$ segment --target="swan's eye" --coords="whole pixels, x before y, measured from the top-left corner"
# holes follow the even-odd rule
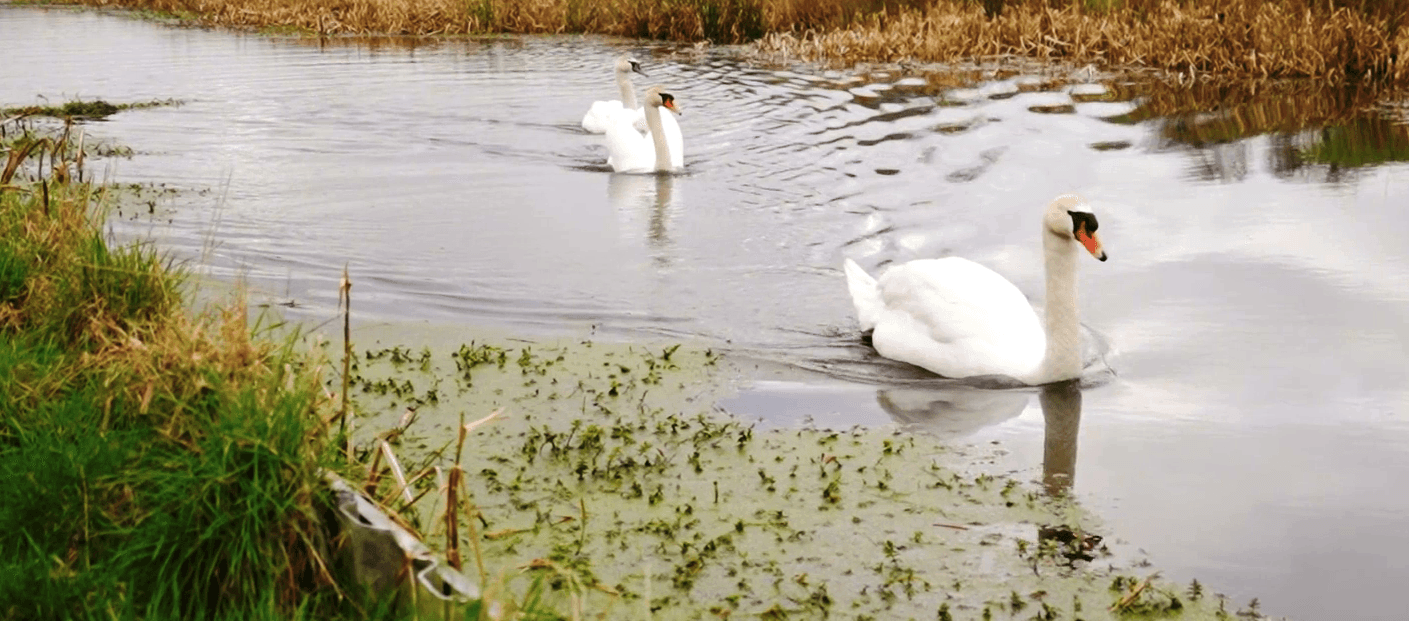
[[[1083,230],[1087,233],[1095,233],[1099,226],[1095,215],[1089,212],[1073,211],[1067,211],[1072,219],[1073,231],[1079,231]]]

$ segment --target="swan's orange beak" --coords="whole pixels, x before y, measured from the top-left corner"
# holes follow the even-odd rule
[[[1104,262],[1108,258],[1097,236],[1094,232],[1087,232],[1084,224],[1079,225],[1075,233],[1076,239],[1097,259]]]
[[[683,113],[673,99],[662,102],[664,106],[679,115],[683,115]]]

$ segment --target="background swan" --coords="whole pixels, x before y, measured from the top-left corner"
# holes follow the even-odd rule
[[[629,55],[624,54],[617,58],[614,65],[615,77],[619,89],[620,100],[595,101],[582,119],[581,126],[587,131],[597,134],[605,133],[609,126],[616,123],[632,123],[639,114],[637,100],[630,76],[631,72],[647,75],[641,68],[640,63]]]
[[[595,102],[584,117],[581,126],[591,133],[604,134],[611,125],[627,124],[633,127],[641,134],[649,131],[646,121],[645,106],[638,106],[630,73],[634,72],[646,76],[638,61],[628,55],[619,56],[614,64],[616,79],[622,99],[616,100]],[[676,119],[671,115],[663,115],[661,120],[663,132],[676,166],[683,166],[684,143],[680,128]]]
[[[1015,285],[986,267],[959,257],[918,260],[889,268],[877,281],[849,259],[844,262],[848,285],[862,330],[873,330],[872,341],[877,352],[884,357],[920,366],[945,377],[958,378],[985,375],[1004,375],[1032,385],[1077,378],[1082,373],[1083,361],[1076,295],[1076,259],[1081,246],[1102,262],[1107,258],[1096,235],[1097,219],[1081,197],[1071,194],[1058,196],[1044,211],[1042,231],[1046,277],[1046,332],[1029,303]]]
[[[649,88],[645,95],[645,111],[648,133],[643,135],[630,125],[622,123],[609,126],[604,140],[609,153],[608,162],[615,172],[651,172],[672,171],[683,167],[683,156],[670,148],[662,129],[662,108],[679,113],[674,96],[663,91],[661,86]]]

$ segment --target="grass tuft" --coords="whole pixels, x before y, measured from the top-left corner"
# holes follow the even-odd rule
[[[334,464],[318,414],[326,405],[309,357],[295,350],[293,339],[269,340],[249,327],[245,308],[237,303],[204,316],[191,316],[182,304],[182,274],[149,245],[111,246],[101,232],[104,193],[89,184],[62,181],[47,175],[61,165],[21,162],[0,195],[0,499],[0,619],[20,618],[290,616],[300,611],[337,611],[319,587],[328,585],[323,537],[315,519],[321,468]],[[10,153],[17,142],[45,144],[25,158],[53,157],[64,162],[72,153],[61,137],[11,131]]]

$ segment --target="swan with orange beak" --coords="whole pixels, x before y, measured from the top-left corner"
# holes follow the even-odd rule
[[[946,377],[959,378],[989,375],[1007,376],[1030,386],[1080,378],[1084,366],[1076,290],[1076,270],[1080,247],[1102,262],[1108,258],[1097,235],[1098,221],[1084,199],[1072,193],[1054,198],[1043,213],[1042,240],[1046,276],[1045,327],[1023,294],[1011,282],[986,267],[959,257],[917,260],[894,266],[875,279],[849,258],[844,264],[849,289],[862,330],[872,332],[872,344],[881,356],[919,366]]]

